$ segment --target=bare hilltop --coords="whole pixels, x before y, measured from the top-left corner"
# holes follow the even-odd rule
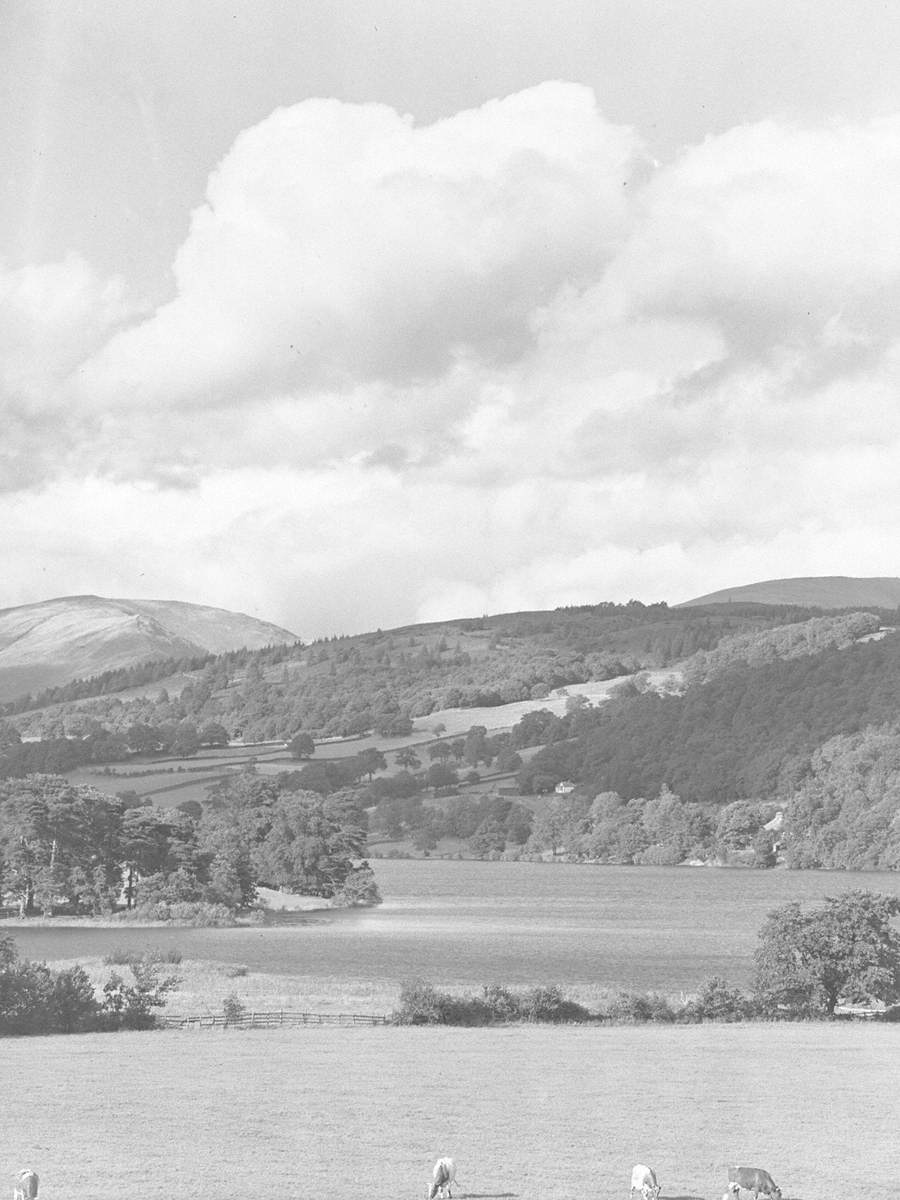
[[[38,603],[0,610],[0,699],[8,699],[29,692],[156,659],[175,659],[296,642],[296,635],[276,625],[240,613],[179,601],[114,599],[85,595],[52,599]]]
[[[847,608],[862,609],[892,609],[900,606],[900,577],[868,577],[824,576],[776,579],[723,589],[685,601],[679,607],[715,605],[734,602],[812,607],[830,610]]]

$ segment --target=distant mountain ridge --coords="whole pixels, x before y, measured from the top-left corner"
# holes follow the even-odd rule
[[[801,577],[769,580],[720,590],[682,602],[675,607],[683,607],[742,602],[778,605],[793,605],[826,609],[857,608],[875,608],[892,609],[900,606],[900,577],[861,577],[827,576],[823,577]]]
[[[0,610],[0,699],[7,699],[121,667],[133,666],[154,659],[187,657],[298,641],[296,635],[278,626],[241,613],[178,601],[114,599],[88,595],[56,598],[42,602]]]

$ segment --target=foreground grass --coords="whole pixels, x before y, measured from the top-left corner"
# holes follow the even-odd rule
[[[770,1168],[788,1200],[881,1194],[900,1169],[894,1095],[900,1028],[823,1025],[791,1026],[444,1029],[305,1029],[269,1032],[181,1032],[9,1040],[0,1043],[3,1078],[29,1081],[0,1112],[0,1173],[30,1162],[40,1173],[46,1195],[98,1200],[111,1194],[165,1200],[183,1191],[186,1176],[200,1200],[242,1200],[265,1173],[265,1190],[286,1200],[341,1200],[361,1188],[360,1163],[373,1190],[392,1198],[423,1196],[430,1165],[438,1153],[453,1153],[459,1164],[459,1194],[483,1200],[570,1200],[573,1195],[625,1200],[632,1163],[646,1160],[656,1167],[665,1200],[720,1197],[728,1161],[742,1161]]]

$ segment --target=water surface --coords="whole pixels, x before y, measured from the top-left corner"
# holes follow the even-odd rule
[[[385,901],[378,909],[317,914],[305,924],[215,930],[116,927],[112,929],[40,927],[12,930],[23,955],[46,960],[105,955],[114,947],[175,946],[186,958],[246,963],[252,970],[320,978],[379,980],[393,985],[418,976],[439,984],[480,985],[484,983],[594,985],[675,992],[692,989],[715,973],[737,984],[749,984],[758,930],[770,909],[796,899],[805,905],[856,887],[900,895],[900,873],[798,872],[703,868],[605,867],[558,864],[383,860],[372,863]]]

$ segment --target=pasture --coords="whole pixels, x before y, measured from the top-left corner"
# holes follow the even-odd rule
[[[446,1029],[398,1028],[96,1035],[10,1040],[0,1043],[0,1064],[9,1100],[0,1113],[0,1173],[6,1181],[24,1163],[41,1172],[41,1200],[105,1200],[110,1195],[157,1200],[188,1194],[202,1200],[235,1200],[259,1193],[285,1200],[344,1200],[351,1194],[422,1200],[434,1158],[448,1152],[458,1160],[459,1185],[453,1196],[485,1200],[626,1200],[633,1162],[649,1162],[657,1171],[665,1200],[721,1197],[729,1160],[767,1167],[783,1189],[785,1200],[877,1196],[891,1188],[900,1170],[896,1089],[900,1028],[835,1024],[772,1026]]]

